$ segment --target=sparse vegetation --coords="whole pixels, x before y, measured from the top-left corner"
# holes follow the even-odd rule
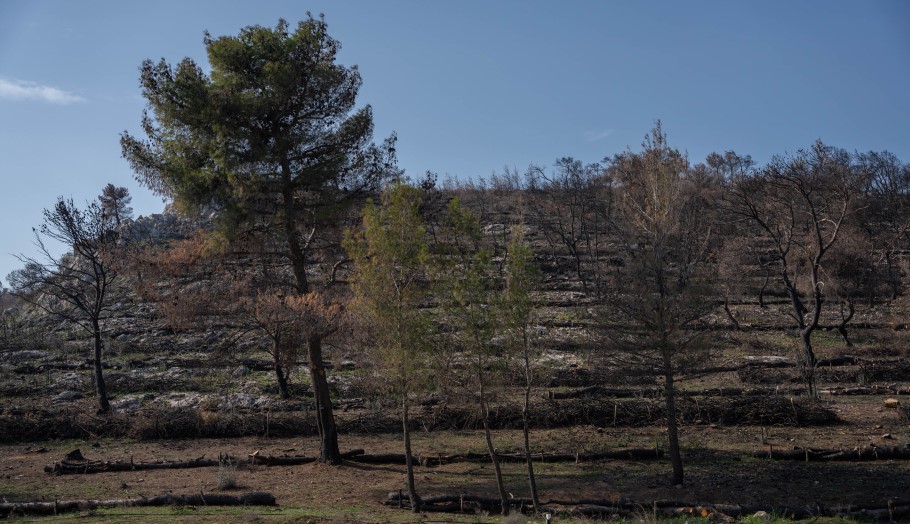
[[[659,121],[642,145],[592,164],[560,157],[551,172],[539,165],[482,180],[437,186],[431,174],[414,186],[397,170],[393,137],[372,145],[372,113],[355,103],[361,80],[357,69],[335,63],[338,46],[321,18],[309,17],[296,28],[248,26],[237,36],[205,37],[212,72],[188,59],[178,64],[144,62],[140,76],[149,111],[143,122],[144,140],[124,133],[122,149],[141,182],[172,201],[166,213],[132,220],[127,190],[109,184],[84,210],[61,198],[37,231],[39,253],[9,278],[12,288],[0,293],[0,499],[103,498],[113,490],[141,497],[176,488],[196,492],[236,489],[241,466],[244,488],[268,489],[293,506],[269,517],[387,521],[422,519],[396,510],[455,512],[454,520],[536,521],[548,512],[563,521],[611,518],[653,522],[738,518],[744,522],[771,522],[792,517],[900,519],[909,515],[910,375],[906,289],[910,248],[910,166],[887,152],[852,153],[821,143],[761,166],[736,152],[713,153],[699,164],[669,145]],[[32,471],[44,453],[66,456],[87,480],[63,485]],[[164,469],[162,459],[198,465],[216,452],[222,457],[213,475]],[[60,240],[68,251],[57,257],[41,238]],[[183,508],[161,518],[192,520],[194,509]],[[107,472],[112,455],[125,467]],[[149,468],[139,472],[134,454]]]

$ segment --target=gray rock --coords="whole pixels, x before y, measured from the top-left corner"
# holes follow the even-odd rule
[[[8,358],[11,362],[18,363],[30,362],[49,358],[51,356],[49,352],[45,351],[31,350],[27,350],[23,351],[20,351],[9,353]]]
[[[79,392],[70,390],[66,390],[53,397],[54,402],[64,402],[76,400],[83,398],[83,394]]]
[[[250,368],[244,365],[241,365],[232,372],[231,376],[235,378],[246,376],[250,373]]]

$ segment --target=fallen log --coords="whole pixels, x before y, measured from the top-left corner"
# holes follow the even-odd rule
[[[652,511],[663,516],[691,516],[705,518],[741,518],[761,512],[796,519],[804,519],[822,516],[831,517],[845,516],[856,518],[873,518],[881,520],[889,520],[910,515],[910,501],[892,500],[885,506],[840,505],[828,507],[815,503],[804,506],[789,506],[765,504],[698,504],[680,501],[662,500],[650,502],[638,502],[625,499],[614,500],[598,499],[564,500],[553,499],[541,503],[545,512],[591,517],[607,517],[612,516],[629,517]],[[499,512],[501,505],[500,499],[466,494],[448,494],[428,497],[421,499],[421,510],[427,512],[470,513],[480,510]],[[407,494],[400,491],[389,493],[383,504],[410,510],[410,501]],[[529,498],[512,498],[509,506],[520,510],[533,508]]]
[[[663,450],[654,448],[652,449],[624,449],[606,452],[566,454],[540,453],[532,454],[532,460],[536,462],[586,462],[611,459],[620,460],[640,460],[659,459],[664,457]],[[414,459],[422,466],[429,467],[455,463],[474,462],[485,463],[491,459],[488,453],[465,453],[464,454],[425,456],[418,456]],[[402,465],[406,463],[404,454],[382,454],[380,455],[363,455],[351,458],[353,462],[373,464],[387,464]],[[526,459],[524,454],[500,453],[496,455],[501,462],[525,463]]]
[[[276,466],[289,466],[306,464],[315,462],[319,457],[311,456],[296,455],[290,456],[263,456],[255,453],[249,455],[249,459],[250,463],[255,465]],[[342,458],[347,459],[351,459],[364,454],[364,449],[355,449],[341,454]]]
[[[85,459],[78,449],[67,454],[63,460],[52,465],[43,467],[45,472],[58,475],[75,474],[90,474],[111,472],[165,469],[183,469],[205,467],[214,467],[225,463],[234,464],[238,463],[239,459],[228,455],[220,455],[218,459],[206,459],[204,457],[188,460],[143,462],[125,461],[102,461]],[[278,466],[287,466],[305,464],[317,461],[317,457],[307,456],[284,456],[278,457],[262,456],[257,453],[248,455],[248,462],[255,465]],[[350,458],[364,453],[363,448],[342,453],[342,458]]]
[[[459,494],[457,495],[443,495],[421,498],[421,511],[429,512],[460,513],[466,512],[473,513],[479,510],[498,512],[502,509],[501,499],[467,494]],[[411,509],[409,494],[400,492],[390,492],[383,504],[396,506],[403,508]],[[534,507],[530,498],[510,498],[509,505],[516,508]]]
[[[276,499],[272,494],[264,492],[257,492],[235,496],[216,494],[166,495],[149,498],[120,499],[102,500],[75,500],[71,501],[0,503],[0,516],[21,515],[53,515],[65,512],[93,510],[100,508],[123,507],[174,506],[272,506],[276,505]]]
[[[807,448],[798,448],[791,450],[779,450],[757,451],[752,454],[753,457],[775,460],[812,461],[865,461],[888,460],[910,460],[910,446],[886,446],[880,447],[876,446],[846,450],[831,450]]]
[[[892,384],[887,386],[877,385],[863,385],[852,387],[837,387],[819,390],[820,394],[841,395],[893,395],[910,394],[910,387],[899,387],[896,385]]]
[[[44,472],[58,475],[75,474],[89,474],[110,472],[164,469],[182,469],[217,466],[225,462],[236,462],[235,458],[225,455],[215,459],[205,459],[204,456],[195,459],[176,461],[134,462],[131,458],[130,462],[122,461],[109,461],[89,460],[82,458],[78,450],[71,452],[60,462],[44,467]]]
[[[625,398],[661,398],[664,393],[663,389],[657,388],[636,389],[632,388],[608,388],[600,386],[592,386],[563,392],[548,391],[545,397],[549,399],[558,400],[598,397]],[[780,388],[771,388],[767,387],[749,388],[718,387],[699,390],[682,390],[677,393],[681,397],[752,396],[764,396],[781,394]]]

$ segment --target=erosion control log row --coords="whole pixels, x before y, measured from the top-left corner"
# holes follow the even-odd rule
[[[76,500],[72,501],[0,503],[0,516],[19,515],[52,515],[65,512],[93,510],[100,508],[126,507],[167,506],[273,506],[277,503],[273,494],[262,492],[256,492],[237,496],[217,494],[165,495],[149,498],[116,499],[108,500]]]
[[[576,500],[553,500],[543,502],[543,510],[547,512],[594,517],[606,517],[610,516],[631,517],[650,511],[663,516],[691,516],[705,518],[740,518],[762,512],[768,515],[778,515],[786,518],[803,519],[824,516],[832,517],[845,516],[856,518],[872,518],[882,520],[892,520],[910,515],[910,500],[892,500],[885,506],[865,506],[855,505],[827,507],[815,503],[801,507],[760,504],[699,504],[677,501],[638,502],[625,499],[617,500],[586,499]],[[497,512],[501,509],[501,499],[467,494],[449,494],[421,498],[421,512],[473,513],[479,510]],[[407,492],[390,492],[384,504],[410,510],[410,501]],[[515,510],[529,510],[532,506],[530,499],[514,498],[509,501]]]

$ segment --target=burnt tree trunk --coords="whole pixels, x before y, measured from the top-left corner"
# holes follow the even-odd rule
[[[310,337],[307,342],[308,366],[311,377],[316,405],[317,428],[320,440],[320,461],[329,464],[337,465],[341,463],[341,455],[338,445],[337,429],[335,425],[327,379],[322,354],[321,336],[317,334]],[[289,162],[285,159],[282,163],[282,174],[284,180],[282,195],[284,202],[285,235],[288,246],[292,269],[295,277],[297,292],[301,294],[310,293],[310,288],[307,273],[307,253],[312,234],[305,244],[301,244],[297,228],[297,209],[295,205],[295,188],[291,182]]]
[[[763,309],[767,309],[767,305],[764,301],[764,296],[769,282],[770,276],[770,271],[766,271],[764,280],[760,288],[758,296],[759,307]]]
[[[309,366],[309,370],[311,375],[316,403],[316,412],[317,426],[320,438],[320,462],[335,465],[341,464],[341,455],[338,445],[338,436],[333,414],[329,387],[322,358],[322,351],[321,338],[317,336],[311,336],[307,343]]]
[[[847,300],[841,304],[841,322],[837,325],[837,330],[841,337],[846,347],[853,347],[853,343],[849,339],[846,327],[849,322],[851,321],[855,314],[855,308],[851,300]],[[845,310],[845,305],[846,307],[846,313]]]
[[[735,330],[740,331],[741,327],[739,323],[733,314],[729,306],[729,297],[724,296],[724,310],[732,324]]]
[[[668,350],[664,349],[663,354],[664,377],[665,379],[664,391],[666,410],[668,437],[668,454],[671,461],[672,469],[672,481],[674,485],[679,485],[683,484],[684,478],[684,473],[679,444],[678,434],[677,415],[675,403],[675,395],[676,395],[672,362],[672,358]]]
[[[92,322],[94,345],[94,378],[99,404],[99,412],[109,412],[111,408],[107,394],[103,373],[102,362],[103,342],[101,336],[101,329],[98,321],[93,318]]]
[[[287,399],[291,398],[289,390],[288,382],[286,373],[282,365],[279,361],[280,357],[276,354],[274,368],[275,372],[280,396],[283,399]]]

